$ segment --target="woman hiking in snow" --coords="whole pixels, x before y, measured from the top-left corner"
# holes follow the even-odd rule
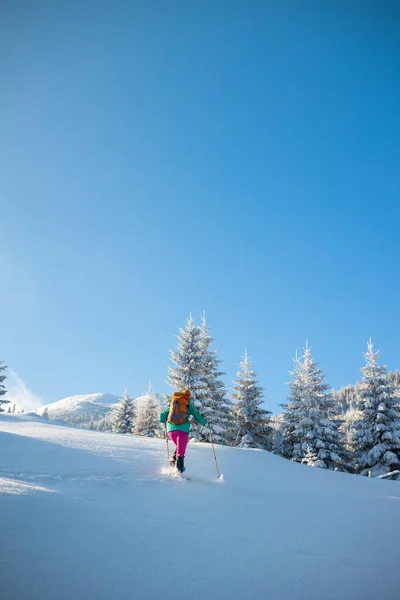
[[[170,460],[170,465],[177,468],[181,473],[185,470],[184,465],[184,460],[186,448],[188,443],[190,428],[189,416],[192,415],[196,421],[203,425],[207,425],[207,420],[198,411],[190,400],[191,394],[190,390],[187,389],[183,391],[173,393],[170,404],[160,415],[160,423],[166,423],[166,429],[168,436],[176,446],[173,456]]]

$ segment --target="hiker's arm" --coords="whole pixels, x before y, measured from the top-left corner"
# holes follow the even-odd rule
[[[189,410],[190,414],[194,417],[196,421],[205,426],[208,422],[207,423],[207,419],[204,418],[195,407],[193,403],[190,403]]]
[[[165,410],[160,413],[160,415],[159,419],[161,423],[165,423],[167,420],[168,415],[169,411],[169,407],[168,406]]]

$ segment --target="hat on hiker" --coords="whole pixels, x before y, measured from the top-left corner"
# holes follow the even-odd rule
[[[186,395],[188,398],[189,400],[191,396],[191,393],[189,389],[184,389],[182,393]]]

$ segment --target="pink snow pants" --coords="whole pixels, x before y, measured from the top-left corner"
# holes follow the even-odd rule
[[[177,456],[180,457],[184,457],[189,437],[188,433],[179,430],[175,430],[168,433],[169,438],[173,441],[176,446]]]

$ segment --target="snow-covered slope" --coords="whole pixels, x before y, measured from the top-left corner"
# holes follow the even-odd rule
[[[65,398],[42,407],[37,412],[42,415],[46,407],[50,418],[64,418],[72,415],[76,416],[81,415],[100,415],[105,414],[119,402],[119,398],[114,395],[102,393],[84,395],[77,395]]]
[[[199,599],[340,600],[392,600],[399,597],[400,583],[398,559],[400,484],[321,470],[296,464],[261,451],[217,447],[217,455],[226,481],[217,483],[211,449],[207,444],[189,444],[187,460],[189,481],[175,480],[161,473],[166,460],[165,441],[103,433],[58,426],[40,419],[2,414],[0,418],[0,508],[2,540],[0,547],[0,596],[6,600],[90,600]]]

